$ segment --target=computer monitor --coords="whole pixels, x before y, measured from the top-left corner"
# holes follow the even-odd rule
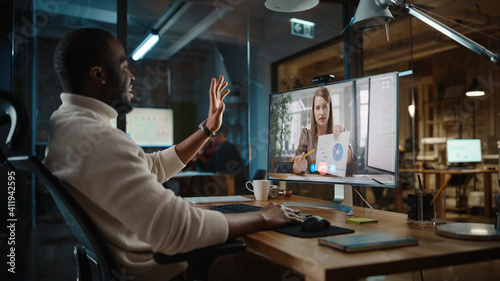
[[[446,143],[447,163],[452,166],[456,164],[462,165],[467,164],[478,163],[482,162],[481,143],[480,139],[448,139]]]
[[[269,140],[268,163],[268,179],[284,181],[320,183],[336,185],[369,186],[396,187],[398,182],[398,72],[376,75],[276,93],[271,93],[269,101]],[[336,140],[330,131],[314,140],[312,132],[318,127],[314,118],[313,100],[316,92],[328,92],[332,101],[329,117],[319,117],[324,121],[333,118],[333,128],[337,127],[342,131]],[[307,167],[302,172],[294,171],[296,155],[307,154]],[[349,158],[350,153],[356,156]]]
[[[126,132],[134,141],[138,146],[145,147],[168,147],[174,145],[173,134],[173,109],[155,108],[143,108],[135,107],[126,117]],[[112,120],[112,126],[116,127],[116,120]]]

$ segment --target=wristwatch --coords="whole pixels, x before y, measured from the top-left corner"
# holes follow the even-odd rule
[[[211,132],[210,131],[206,125],[207,120],[205,120],[201,123],[200,123],[198,127],[209,137],[212,137],[216,135],[218,133],[216,132],[213,133]]]

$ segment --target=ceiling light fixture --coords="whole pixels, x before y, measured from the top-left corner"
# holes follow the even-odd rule
[[[466,96],[472,97],[483,96],[486,94],[478,82],[478,78],[474,78],[472,83],[468,89],[467,93],[466,91]]]
[[[159,40],[159,35],[154,33],[150,33],[132,53],[132,59],[135,61],[142,59],[147,52],[154,46],[156,45]]]
[[[415,105],[411,104],[408,107],[409,114],[411,118],[414,118],[415,114]]]
[[[307,10],[312,8],[319,4],[319,0],[267,0],[264,4],[266,8],[273,11],[280,12],[299,12]]]

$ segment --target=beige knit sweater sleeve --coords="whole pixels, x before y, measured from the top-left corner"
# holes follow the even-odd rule
[[[52,132],[48,146],[45,164],[57,177],[70,183],[78,192],[77,200],[93,219],[111,244],[124,250],[133,252],[156,251],[173,254],[224,242],[228,234],[228,226],[225,217],[220,213],[192,207],[189,203],[164,187],[160,182],[169,178],[183,167],[173,147],[164,151],[148,155],[124,133],[110,126],[106,106],[98,101],[82,100],[80,96],[71,96],[63,100],[63,104],[51,117]]]

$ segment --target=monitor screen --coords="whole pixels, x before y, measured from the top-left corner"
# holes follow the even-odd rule
[[[268,179],[275,180],[330,183],[339,184],[395,187],[397,185],[398,169],[398,72],[377,75],[271,94],[269,104],[269,130]]]
[[[135,107],[126,117],[126,132],[135,142],[138,146],[145,147],[168,147],[174,145],[173,134],[173,109],[153,108],[141,108]],[[112,121],[112,126],[116,127],[116,119]]]
[[[446,144],[447,154],[447,161],[449,164],[462,163],[477,163],[482,161],[481,146],[480,139],[449,139]]]

